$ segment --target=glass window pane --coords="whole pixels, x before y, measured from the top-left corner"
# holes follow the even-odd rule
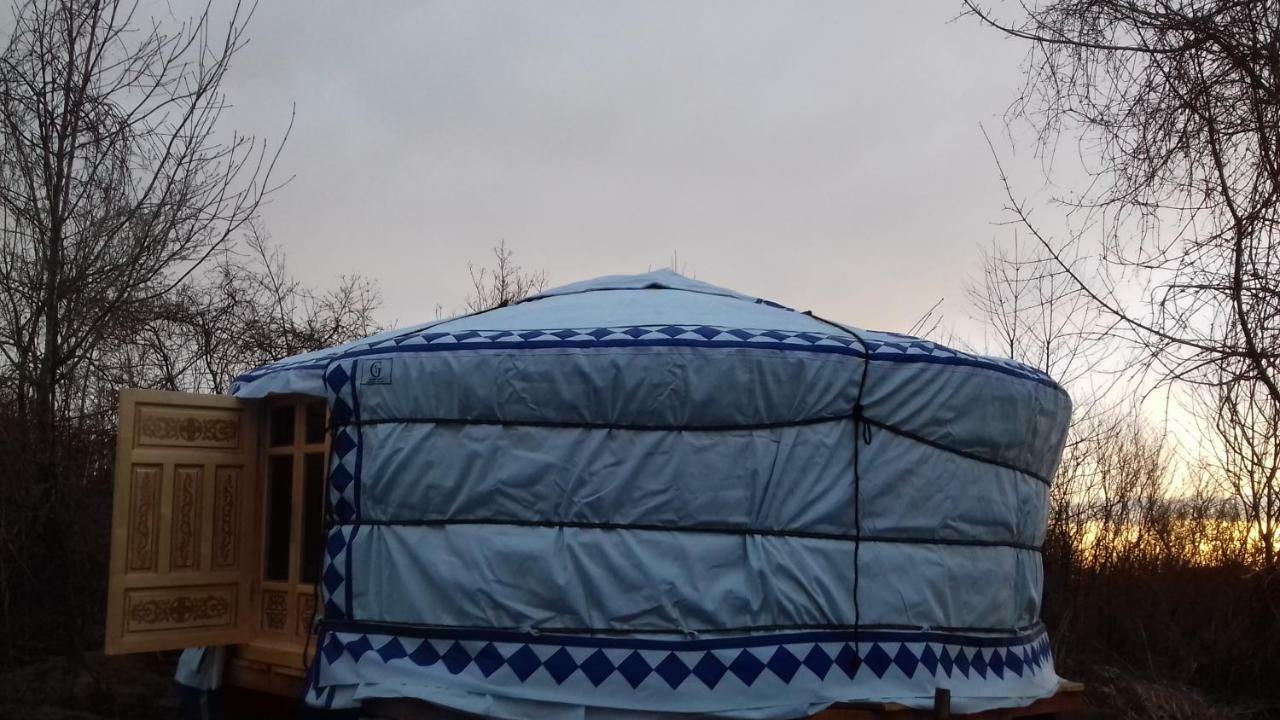
[[[274,447],[293,445],[294,441],[294,421],[295,409],[293,405],[276,405],[271,407],[270,416],[270,430],[269,435],[270,445]]]
[[[313,402],[307,404],[305,410],[305,444],[311,444],[323,443],[325,434],[326,402]]]
[[[324,543],[323,524],[325,477],[324,479],[325,462],[324,455],[320,453],[310,453],[304,456],[304,472],[303,541],[301,578],[303,582],[314,583],[319,577],[321,560]]]
[[[291,455],[274,455],[269,457],[266,527],[265,579],[270,580],[289,581],[289,563],[292,510],[292,485],[293,459]]]

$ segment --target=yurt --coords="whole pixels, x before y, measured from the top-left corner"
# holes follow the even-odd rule
[[[573,283],[501,308],[393,332],[256,369],[237,380],[233,394],[242,399],[279,395],[325,397],[328,411],[327,510],[315,571],[320,615],[303,695],[311,707],[350,708],[374,698],[412,698],[457,711],[502,718],[640,718],[668,714],[731,718],[804,718],[840,702],[882,702],[927,709],[943,687],[956,714],[1027,705],[1056,692],[1059,682],[1039,612],[1049,487],[1062,451],[1071,409],[1070,397],[1048,375],[1020,363],[970,354],[907,335],[860,329],[665,271]]]

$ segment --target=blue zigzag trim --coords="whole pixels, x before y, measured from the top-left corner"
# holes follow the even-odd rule
[[[853,336],[804,331],[761,330],[702,325],[656,325],[524,330],[466,330],[454,332],[439,332],[432,329],[403,335],[333,356],[347,358],[378,354],[486,349],[530,349],[680,346],[687,347],[746,348],[832,353],[862,358],[866,356],[859,341]],[[868,333],[863,339],[872,361],[899,363],[927,363],[980,368],[1031,381],[1059,390],[1059,385],[1045,373],[1016,361],[970,354],[925,340],[892,333]],[[248,383],[275,372],[324,368],[326,361],[309,360],[265,366],[238,377],[236,383]]]
[[[341,354],[345,358],[382,354],[482,349],[521,349],[673,346],[786,350],[839,354],[862,358],[868,355],[854,336],[804,331],[759,330],[702,325],[644,325],[607,327],[525,330],[469,330],[454,332],[427,331],[402,336]],[[974,355],[924,340],[906,336],[874,334],[863,338],[870,358],[876,362],[945,364],[982,368],[1060,389],[1056,382],[1039,370],[1015,361]]]
[[[894,669],[903,678],[963,679],[990,682],[1027,678],[1050,666],[1052,658],[1047,635],[1042,626],[1029,634],[1002,637],[954,635],[927,631],[822,631],[711,639],[665,640],[543,635],[501,631],[415,629],[411,634],[389,629],[361,631],[360,627],[378,624],[325,623],[319,648],[323,665],[350,664],[369,669],[388,664],[456,675],[467,673],[502,682],[554,682],[558,687],[576,676],[597,688],[616,676],[633,689],[677,690],[685,682],[696,682],[712,690],[729,676],[748,688],[763,677],[789,685],[803,670],[817,677],[805,677],[807,682],[844,681],[879,681]],[[325,685],[318,674],[310,693],[319,699]]]

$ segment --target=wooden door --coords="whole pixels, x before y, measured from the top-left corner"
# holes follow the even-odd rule
[[[134,390],[121,392],[115,478],[105,651],[110,654],[241,643],[251,639],[254,626],[254,591],[259,555],[255,503],[258,448],[257,413],[254,403],[227,396]]]

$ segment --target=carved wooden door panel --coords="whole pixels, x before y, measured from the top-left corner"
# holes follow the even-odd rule
[[[110,654],[241,643],[250,639],[253,617],[251,579],[256,577],[258,552],[256,508],[257,413],[253,404],[228,396],[133,390],[121,392],[114,495],[105,651]]]

